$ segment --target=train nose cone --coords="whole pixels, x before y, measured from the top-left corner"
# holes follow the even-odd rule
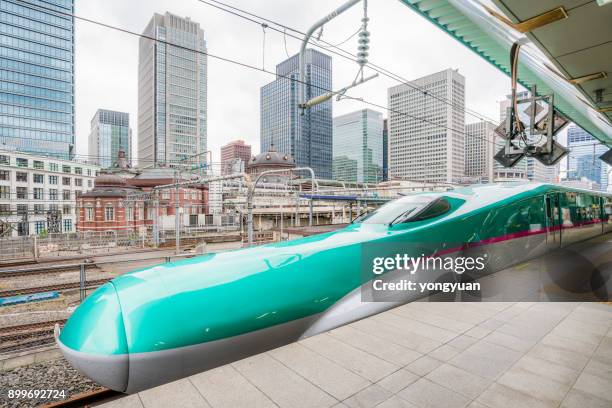
[[[129,366],[127,343],[122,313],[117,293],[112,283],[107,283],[96,290],[77,308],[67,322],[61,333],[56,333],[56,341],[66,359],[79,371],[99,384],[114,390],[123,391],[127,389]]]

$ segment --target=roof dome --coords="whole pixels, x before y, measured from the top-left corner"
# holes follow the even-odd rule
[[[103,173],[95,178],[94,183],[96,187],[122,187],[127,184],[126,179],[120,176],[114,174],[108,173]]]
[[[270,166],[287,167],[295,167],[295,162],[291,155],[277,152],[273,144],[272,143],[267,152],[263,152],[251,158],[249,162],[250,167],[266,166],[266,167]]]

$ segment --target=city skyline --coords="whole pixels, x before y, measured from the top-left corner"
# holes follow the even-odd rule
[[[83,153],[83,146],[87,146],[89,144],[87,140],[83,136],[79,136],[83,133],[79,131],[75,134],[79,135],[76,141],[75,146],[80,157],[87,157],[89,153]],[[358,104],[360,103],[357,101],[346,100],[348,101],[335,102],[337,101],[332,102],[333,106],[340,110],[339,113],[342,114],[346,107],[350,106],[352,104]],[[214,141],[210,145],[210,150],[215,151],[215,146],[220,146],[224,143],[230,139],[224,139],[221,137],[213,137]],[[250,137],[245,137],[246,141],[254,139],[257,141],[260,132],[256,131],[254,126],[250,127],[251,131],[247,133]],[[336,56],[333,61],[340,61],[342,64],[334,64],[343,66],[342,70],[346,70],[345,64],[349,70],[354,69],[354,66],[349,62],[344,61]],[[78,101],[83,100],[83,98],[77,98],[77,109],[76,107],[77,117],[82,117],[83,115],[79,113],[83,111],[79,108],[80,104]],[[464,114],[466,123],[470,123],[473,118],[471,115]],[[199,8],[193,8],[189,10],[196,12],[193,14],[201,15],[199,12]],[[83,86],[91,86],[91,84],[98,84],[94,81],[92,82],[88,82]],[[138,146],[135,142],[132,147],[135,153]],[[81,47],[77,47],[76,50],[77,53],[84,48]],[[120,105],[124,98],[117,98]],[[213,161],[218,161],[218,158],[215,158],[213,152]],[[154,4],[162,4],[158,2],[151,2],[153,6]],[[224,123],[226,123],[231,125],[233,121],[229,121]],[[138,126],[134,126],[136,132],[137,132]],[[134,159],[139,155],[133,154]],[[469,60],[469,58],[465,59],[462,59],[462,63],[465,60]],[[257,142],[252,145],[259,146]],[[111,37],[111,32],[108,30],[107,31]],[[365,85],[363,89],[367,89],[367,85]],[[264,65],[269,67],[269,63]],[[340,29],[341,25],[336,28]],[[293,40],[289,39],[288,41],[290,42]],[[76,55],[75,59],[79,59]],[[79,84],[79,80],[75,83]],[[79,122],[83,119],[78,119]],[[213,29],[209,31],[214,32]],[[87,31],[86,27],[84,31]],[[78,85],[77,88],[81,88]],[[405,16],[407,18],[411,17]],[[83,24],[82,22],[78,24]],[[77,29],[77,34],[79,33]],[[350,16],[350,12],[348,15]],[[208,120],[205,121],[208,122]],[[47,153],[47,151],[44,152]]]
[[[469,51],[456,46],[456,42],[398,3],[370,7],[372,42],[371,61],[407,78],[418,77],[447,67],[448,59],[435,56],[419,61],[397,54],[393,50],[403,45],[413,47],[415,53],[425,53],[429,49],[423,44],[414,44],[406,40],[413,32],[424,31],[431,35],[431,45],[450,49],[447,57],[462,61],[460,69],[467,76],[483,78],[468,95],[468,101],[474,101],[470,107],[489,116],[495,115],[498,96],[507,92],[509,80]],[[87,154],[86,142],[81,135],[88,135],[89,121],[99,106],[109,106],[137,117],[137,65],[138,39],[114,31],[93,26],[85,22],[77,21],[76,39],[78,45],[96,42],[97,52],[83,46],[77,46],[77,136],[77,154]],[[198,22],[205,31],[209,52],[258,66],[262,66],[262,26],[247,24],[233,16],[195,3],[168,4],[161,1],[123,3],[111,0],[104,8],[88,2],[80,4],[77,14],[122,26],[140,33],[154,12],[162,13],[166,11]],[[216,102],[209,106],[208,147],[216,155],[222,145],[239,135],[257,151],[259,147],[259,112],[257,105],[259,86],[272,81],[274,76],[234,66],[217,60],[209,59],[209,82],[209,100]],[[295,13],[295,6],[282,1],[262,2],[255,1],[243,6],[261,15],[280,20],[293,27],[304,28],[320,17],[322,11],[330,7],[328,2],[317,1],[299,6],[299,13]],[[355,29],[344,23],[359,22],[360,10],[349,10],[346,14],[326,27],[323,39],[332,43],[344,40]],[[386,77],[380,77],[349,93],[385,106],[386,100],[384,89],[398,83]],[[272,72],[275,64],[286,58],[283,35],[267,30],[265,68]],[[333,55],[334,62],[333,83],[343,87],[354,76],[357,68],[355,63]],[[334,113],[341,114],[368,107],[358,101],[346,100],[338,102],[333,100]],[[298,50],[299,41],[287,35],[286,40],[290,55]],[[404,28],[391,30],[386,23],[391,21],[400,22]],[[355,53],[356,42],[350,41],[342,46]],[[110,54],[113,58],[100,60],[99,54]],[[223,35],[231,24],[233,36]],[[138,134],[137,122],[133,120],[133,133]],[[405,21],[410,21],[410,30],[405,25]],[[477,120],[469,115],[468,120]],[[96,99],[95,104],[88,99]]]

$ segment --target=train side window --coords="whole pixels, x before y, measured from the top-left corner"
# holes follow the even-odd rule
[[[552,197],[547,196],[546,199],[546,213],[548,218],[551,218],[552,216],[551,198]]]

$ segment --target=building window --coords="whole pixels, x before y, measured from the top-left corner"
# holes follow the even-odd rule
[[[44,162],[36,160],[35,161],[34,159],[33,164],[34,169],[44,169]]]
[[[52,171],[56,172],[59,171],[59,165],[56,163],[49,163],[49,170]]]
[[[62,193],[63,200],[70,200],[71,192],[70,190],[63,190]]]
[[[10,165],[10,157],[6,155],[0,155],[0,164],[3,164]]]
[[[74,168],[75,174],[82,175],[83,173],[82,168],[80,167],[76,167]]]
[[[63,214],[66,215],[71,215],[72,213],[72,209],[71,205],[63,205]]]
[[[87,176],[91,176],[91,169],[88,169],[86,170]]]
[[[43,214],[44,214],[44,204],[34,204],[34,214],[38,215]]]
[[[5,181],[10,181],[10,171],[6,170],[0,170],[0,180]]]
[[[71,181],[70,177],[62,177],[62,185],[66,186],[70,186],[71,185]]]
[[[25,236],[29,235],[29,223],[27,222],[19,222],[18,224],[17,233],[18,231],[18,236]]]
[[[26,204],[17,204],[17,214],[19,215],[23,215],[27,214],[28,210],[28,205]]]
[[[87,185],[90,189],[92,186],[92,181],[93,180],[89,179],[87,181]]]
[[[72,220],[70,219],[64,219],[63,222],[63,231],[66,232],[71,232],[72,230]]]
[[[16,198],[19,199],[27,199],[27,187],[16,187]]]
[[[82,187],[83,183],[81,182],[84,181],[80,178],[75,178],[74,181],[75,186],[80,187]]]
[[[28,167],[28,159],[20,158],[16,158],[16,163],[18,167]]]
[[[35,234],[39,235],[40,234],[44,232],[46,230],[44,221],[38,221],[34,223],[35,229]]]
[[[43,188],[34,188],[33,191],[33,198],[36,200],[42,200],[43,198]]]
[[[85,207],[85,221],[93,221],[94,219],[94,208],[92,207]]]
[[[0,204],[0,215],[10,215],[10,204]]]
[[[65,173],[71,173],[71,167],[66,165],[63,165],[62,168],[62,172]]]
[[[110,206],[106,206],[108,207],[105,207],[105,221],[113,221],[114,219],[114,207]]]
[[[49,184],[56,185],[58,184],[58,176],[49,176]]]
[[[75,199],[77,199],[81,197],[83,192],[80,190],[75,190]]]
[[[44,175],[42,174],[33,174],[33,182],[39,184],[45,183],[44,182]]]
[[[24,172],[16,172],[16,181],[19,182],[27,182],[28,180],[28,173]]]
[[[10,187],[8,186],[0,186],[0,198],[5,199],[9,199],[10,197]]]
[[[126,207],[126,220],[129,221],[133,221],[134,219],[134,208],[132,207]]]
[[[56,189],[49,189],[49,200],[57,200],[58,198],[58,190]]]

